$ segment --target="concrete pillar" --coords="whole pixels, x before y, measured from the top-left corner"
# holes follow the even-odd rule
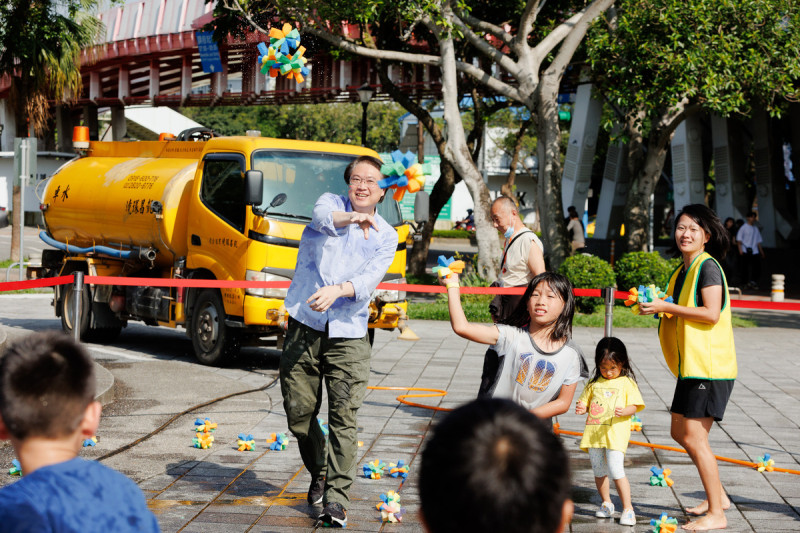
[[[2,131],[0,134],[0,151],[13,151],[14,147],[14,139],[16,135],[16,123],[14,111],[8,99],[2,99],[0,102],[0,123],[3,127]]]
[[[600,239],[611,239],[619,236],[619,229],[624,221],[624,211],[629,185],[626,145],[622,142],[615,142],[608,147],[597,211],[594,237]]]
[[[149,82],[149,91],[148,89],[149,98],[153,101],[153,105],[155,105],[154,101],[155,97],[159,94],[160,78],[160,61],[157,59],[151,59],[150,63]]]
[[[72,111],[68,106],[62,105],[57,105],[55,110],[56,126],[56,131],[58,132],[57,145],[57,150],[61,152],[72,152],[72,140],[73,128]]]
[[[110,108],[111,114],[112,141],[118,141],[123,140],[127,134],[127,126],[125,116],[125,108],[121,106],[114,106]]]
[[[96,105],[92,104],[87,104],[83,106],[83,115],[84,125],[88,127],[89,129],[90,140],[97,141],[99,138],[99,132],[98,109]]]
[[[182,63],[180,73],[181,100],[182,104],[185,102],[192,89],[192,70],[191,55],[184,55],[182,58]]]
[[[674,205],[676,213],[687,204],[705,203],[705,191],[702,160],[702,131],[699,118],[695,115],[686,119],[677,127],[671,144],[674,198]]]
[[[758,217],[758,223],[761,227],[763,246],[768,247],[777,247],[779,234],[785,239],[789,239],[794,230],[793,225],[778,210],[786,203],[784,198],[778,197],[785,194],[782,164],[778,165],[772,149],[779,151],[780,147],[775,146],[769,117],[763,109],[754,107],[752,118],[752,128],[755,164],[756,198]]]
[[[723,221],[729,217],[736,219],[744,219],[750,208],[747,204],[746,187],[744,174],[745,160],[745,152],[742,141],[741,129],[736,121],[711,114],[711,121],[715,184],[715,204],[716,212]]]
[[[593,97],[591,84],[586,83],[578,86],[570,130],[570,137],[567,149],[562,178],[562,200],[565,217],[567,206],[575,206],[580,217],[582,217],[591,179],[591,174],[602,109],[602,103]]]
[[[126,66],[120,66],[118,70],[118,85],[117,89],[118,93],[118,97],[121,105],[125,106],[125,99],[130,96],[130,75],[129,71]]]

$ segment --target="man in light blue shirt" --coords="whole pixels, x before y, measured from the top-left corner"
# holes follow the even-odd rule
[[[380,171],[383,162],[370,156],[360,156],[346,168],[344,178],[349,187],[347,198],[326,192],[316,201],[311,222],[305,229],[300,243],[295,274],[285,301],[290,318],[280,365],[281,386],[289,428],[296,438],[303,461],[311,476],[308,504],[325,503],[325,508],[318,518],[328,525],[345,527],[348,492],[355,476],[357,453],[356,416],[365,394],[369,376],[371,349],[367,334],[370,296],[386,273],[394,258],[398,243],[397,232],[375,211],[385,194],[378,184],[383,177]],[[329,437],[328,444],[317,420],[322,397],[323,379],[327,389],[329,413]]]

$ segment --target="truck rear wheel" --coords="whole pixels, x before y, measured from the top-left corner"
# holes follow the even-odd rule
[[[196,357],[202,364],[215,366],[219,366],[237,354],[240,348],[239,337],[236,332],[225,324],[225,312],[220,292],[213,289],[205,289],[198,295],[192,315],[191,326],[191,339]]]
[[[61,318],[62,330],[70,336],[74,335],[74,326],[76,322],[74,305],[75,299],[75,294],[72,286],[69,286],[63,291],[63,295],[60,301],[61,305]],[[81,313],[79,327],[80,337],[81,341],[86,339],[89,328],[91,308],[91,296],[89,286],[85,286],[81,292]]]

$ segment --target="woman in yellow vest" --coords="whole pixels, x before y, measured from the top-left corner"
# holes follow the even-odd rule
[[[728,234],[717,215],[704,204],[685,206],[676,219],[674,251],[681,253],[683,262],[671,275],[667,292],[676,302],[670,303],[657,299],[653,303],[640,304],[642,314],[669,313],[673,318],[662,317],[659,328],[660,343],[668,366],[678,380],[671,408],[671,435],[688,453],[697,468],[706,493],[706,500],[695,507],[685,509],[688,514],[705,516],[682,526],[686,530],[724,529],[728,524],[723,510],[730,508],[730,501],[721,485],[717,463],[709,443],[709,433],[714,421],[721,421],[736,378],[737,368],[726,279],[719,263],[730,246]]]

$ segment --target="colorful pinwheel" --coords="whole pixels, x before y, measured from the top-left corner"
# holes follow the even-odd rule
[[[449,277],[451,273],[455,273],[460,274],[465,267],[465,263],[460,260],[456,261],[453,257],[448,258],[443,255],[440,255],[437,260],[438,264],[432,268],[432,272],[441,278],[446,279]]]
[[[283,55],[288,55],[298,48],[300,41],[300,35],[298,30],[289,23],[285,23],[281,29],[273,27],[269,30],[270,44],[270,48]]]
[[[675,533],[677,529],[677,519],[669,517],[666,513],[662,513],[658,520],[652,518],[650,524],[655,528],[651,531],[654,533]]]
[[[208,431],[201,433],[197,433],[193,441],[194,447],[198,448],[205,449],[211,448],[214,438],[212,434]]]
[[[381,513],[382,522],[398,523],[402,521],[402,516],[405,510],[399,505],[400,495],[393,490],[379,496],[382,501],[383,502],[376,505],[376,507]]]
[[[9,475],[11,475],[22,476],[21,466],[18,460],[13,458],[12,463],[12,468],[9,469]]]
[[[649,481],[651,486],[656,486],[671,487],[675,482],[668,476],[672,473],[670,469],[660,469],[654,466],[650,469],[652,474]]]
[[[85,439],[82,444],[83,447],[91,447],[95,446],[98,441],[98,437],[94,436],[93,437]]]
[[[389,475],[396,478],[399,477],[406,479],[408,475],[409,471],[409,467],[401,459],[396,463],[390,463],[388,467],[389,469]]]
[[[372,479],[379,479],[382,477],[386,464],[381,461],[377,459],[364,465],[363,464],[363,469],[364,477]]]
[[[194,421],[195,427],[195,432],[211,432],[215,431],[217,427],[217,423],[212,423],[209,418],[201,419],[199,418]]]
[[[642,422],[640,418],[636,415],[632,415],[630,422],[631,424],[631,429],[632,431],[641,432],[642,430]]]
[[[623,303],[630,308],[634,314],[640,314],[639,304],[652,302],[656,299],[662,299],[666,302],[673,303],[673,297],[667,296],[665,292],[653,284],[646,287],[641,284],[638,288],[630,288],[628,297]],[[671,318],[673,314],[660,312],[654,315],[654,318],[660,318],[664,316]]]
[[[401,201],[406,192],[415,193],[422,189],[424,185],[426,176],[431,174],[430,165],[415,163],[417,156],[408,150],[404,155],[400,150],[396,150],[391,154],[393,162],[385,164],[381,167],[381,173],[387,177],[379,181],[379,186],[384,189],[391,188],[396,189],[392,197],[397,201]]]
[[[252,434],[248,434],[240,433],[238,436],[237,446],[238,444],[238,451],[253,451],[255,444],[255,440]]]
[[[286,449],[288,445],[289,439],[285,433],[272,433],[269,438],[266,439],[266,441],[269,446],[270,450],[275,451],[282,451]]]
[[[770,454],[766,454],[758,457],[757,469],[760,473],[765,471],[770,472],[774,470],[774,460],[772,459]]]
[[[303,83],[310,70],[305,66],[308,60],[304,56],[306,49],[300,45],[300,32],[289,23],[285,23],[281,29],[271,28],[269,33],[270,41],[269,47],[264,42],[257,45],[259,53],[257,60],[257,65],[261,73],[273,77],[284,75],[288,78],[293,79],[298,83]]]

